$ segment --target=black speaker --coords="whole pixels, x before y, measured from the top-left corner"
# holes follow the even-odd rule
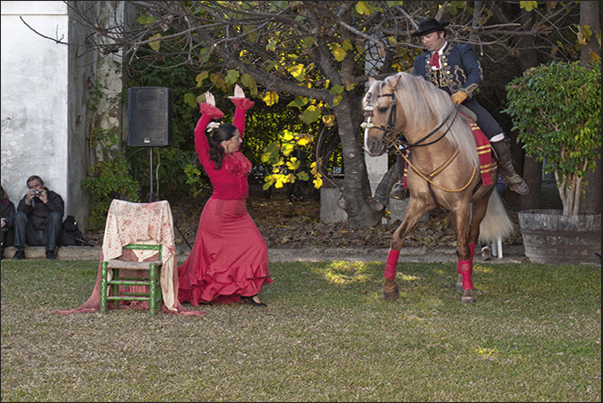
[[[169,146],[172,144],[173,120],[173,92],[171,88],[163,87],[134,87],[128,89],[128,146],[153,147]]]

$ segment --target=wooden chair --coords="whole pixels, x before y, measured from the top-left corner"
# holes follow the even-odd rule
[[[161,275],[161,270],[163,265],[161,252],[162,248],[162,244],[131,243],[122,247],[125,250],[153,250],[158,252],[154,256],[152,261],[144,261],[142,262],[130,260],[116,259],[101,261],[100,307],[100,312],[107,312],[107,301],[113,301],[117,310],[120,301],[148,301],[150,314],[155,314],[162,304],[162,294],[160,281]],[[141,292],[140,289],[146,289],[146,287],[136,287],[136,290],[129,291],[131,286],[148,286],[148,292]],[[108,295],[108,291],[110,286],[112,287],[112,295]],[[109,269],[113,270],[111,279],[109,279]],[[140,271],[144,271],[141,276],[136,276]],[[128,291],[123,290],[124,285],[128,287]],[[122,269],[125,273],[121,273]],[[124,275],[120,277],[120,273]]]

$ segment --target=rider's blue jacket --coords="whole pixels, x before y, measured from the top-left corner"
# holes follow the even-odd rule
[[[453,44],[447,42],[441,53],[440,60],[441,69],[434,69],[428,64],[433,52],[427,52],[420,55],[415,58],[414,63],[413,75],[422,76],[427,80],[433,82],[437,87],[447,91],[450,95],[462,90],[467,94],[469,99],[473,97],[474,93],[482,83],[483,79],[483,73],[479,61],[470,44]]]

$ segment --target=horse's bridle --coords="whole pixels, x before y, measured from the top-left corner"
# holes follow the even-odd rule
[[[385,97],[389,96],[392,97],[392,103],[390,107],[390,113],[385,127],[383,126],[375,126],[372,122],[370,127],[374,129],[383,131],[384,135],[383,136],[385,140],[389,140],[394,139],[394,131],[396,124],[396,98],[394,94],[377,95],[377,98]],[[373,117],[372,109],[365,108],[365,116]]]
[[[394,130],[397,122],[396,117],[397,110],[396,105],[396,98],[394,93],[390,94],[383,94],[377,95],[377,98],[384,97],[392,97],[392,101],[387,121],[386,126],[376,126],[372,124],[371,128],[383,131],[384,135],[383,136],[385,140],[398,146],[402,145],[407,148],[411,147],[426,146],[436,143],[444,137],[451,128],[452,124],[448,127],[440,137],[428,143],[422,144],[425,141],[440,130],[449,119],[454,115],[453,122],[458,114],[459,110],[458,106],[454,108],[446,118],[438,126],[425,136],[416,142],[414,143],[409,143],[405,140],[401,140],[402,136],[395,137]],[[370,111],[370,115],[372,116],[372,111]]]
[[[396,98],[394,93],[379,95],[376,97],[392,96],[392,102],[391,107],[386,126],[375,126],[371,121],[371,128],[384,131],[384,140],[396,146],[396,150],[406,161],[413,169],[420,176],[430,184],[432,184],[442,190],[450,192],[460,192],[467,188],[472,181],[477,171],[477,166],[474,166],[473,174],[465,186],[459,189],[452,190],[441,187],[433,182],[433,177],[447,167],[458,154],[458,147],[452,155],[440,168],[430,175],[425,175],[415,168],[404,153],[400,150],[402,145],[404,149],[412,147],[427,146],[435,143],[444,138],[452,126],[452,122],[441,136],[431,142],[422,144],[426,140],[436,133],[454,116],[453,121],[455,120],[459,112],[459,108],[457,105],[440,124],[433,130],[415,143],[409,143],[402,139],[403,133],[397,139],[394,134],[396,124]],[[365,108],[365,116],[372,116],[372,109]]]

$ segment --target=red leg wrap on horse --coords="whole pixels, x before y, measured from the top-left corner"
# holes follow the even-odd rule
[[[457,263],[457,273],[462,274],[462,285],[464,290],[473,289],[472,278],[471,280],[472,270],[472,265],[470,260],[462,261],[459,260]]]
[[[473,263],[475,252],[476,244],[472,243],[469,243],[470,253],[470,259],[471,263]]]
[[[389,252],[386,264],[386,267],[384,275],[385,279],[390,280],[394,279],[396,274],[396,268],[400,252],[401,251],[397,251],[390,249]]]

